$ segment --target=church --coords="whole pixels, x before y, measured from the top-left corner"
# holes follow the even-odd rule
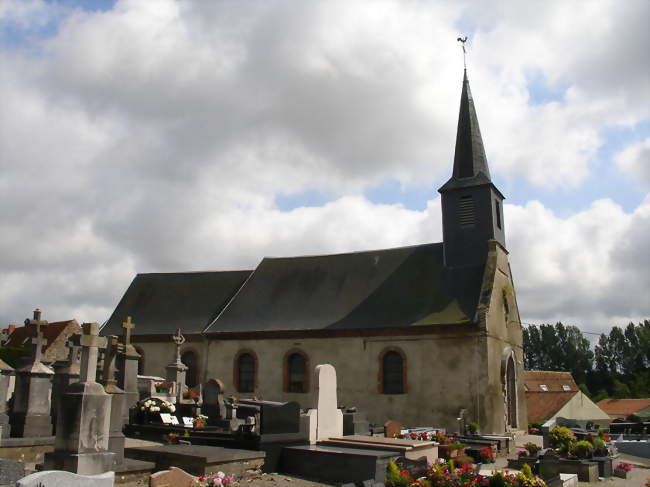
[[[102,335],[121,335],[121,323],[130,315],[136,325],[132,340],[140,355],[140,374],[163,375],[166,365],[173,360],[175,347],[170,337],[179,327],[186,338],[181,350],[182,361],[188,366],[187,383],[191,388],[212,378],[221,378],[229,395],[279,401],[296,401],[304,408],[311,407],[312,375],[315,365],[329,363],[337,369],[339,406],[358,408],[372,423],[381,424],[391,418],[409,426],[436,426],[458,431],[458,417],[464,409],[467,420],[479,423],[482,433],[498,433],[527,427],[520,316],[506,247],[502,204],[504,197],[492,182],[466,71],[463,79],[452,176],[441,188],[443,241],[405,247],[325,255],[265,258],[252,270],[137,274],[102,330]]]

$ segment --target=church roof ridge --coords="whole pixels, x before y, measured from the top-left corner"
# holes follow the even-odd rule
[[[286,256],[264,256],[261,260],[281,260],[303,258],[315,258],[332,257],[348,255],[355,255],[399,250],[414,249],[420,247],[438,245],[442,245],[442,242],[428,242],[426,243],[415,244],[402,246],[382,248],[377,249],[359,250],[333,253],[309,254]]]
[[[185,271],[156,272],[141,272],[136,274],[136,276],[141,276],[164,275],[183,275],[194,274],[223,273],[242,272],[246,272],[250,273],[254,269],[232,269],[226,270],[221,269],[217,270],[207,270]]]

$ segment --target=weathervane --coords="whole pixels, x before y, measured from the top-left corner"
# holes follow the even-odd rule
[[[461,42],[461,46],[463,51],[463,57],[464,67],[466,70],[466,53],[465,44],[468,39],[468,38],[466,35],[464,38],[460,37],[458,37],[456,41]]]

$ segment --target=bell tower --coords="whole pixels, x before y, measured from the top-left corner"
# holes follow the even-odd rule
[[[502,203],[505,198],[492,182],[490,175],[478,121],[466,71],[465,69],[463,81],[458,122],[453,171],[451,178],[440,188],[442,207],[444,262],[446,267],[461,267],[485,264],[489,240],[496,240],[505,250],[505,238]]]

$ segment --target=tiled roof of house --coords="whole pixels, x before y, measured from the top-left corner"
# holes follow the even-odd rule
[[[529,422],[538,421],[544,422],[554,416],[577,392],[576,390],[568,392],[544,392],[542,391],[526,392],[527,409]]]
[[[524,385],[527,392],[574,392],[578,391],[578,387],[570,372],[548,371],[524,371]]]
[[[604,399],[598,402],[597,405],[610,416],[627,416],[638,412],[650,406],[650,398],[643,398],[641,399]]]
[[[44,329],[43,334],[46,342],[43,348],[44,353],[55,341],[59,336],[73,320],[62,321],[49,323]],[[28,347],[30,343],[30,337],[29,330],[26,326],[15,328],[15,330],[9,336],[5,346],[12,347],[17,347],[21,348]]]

